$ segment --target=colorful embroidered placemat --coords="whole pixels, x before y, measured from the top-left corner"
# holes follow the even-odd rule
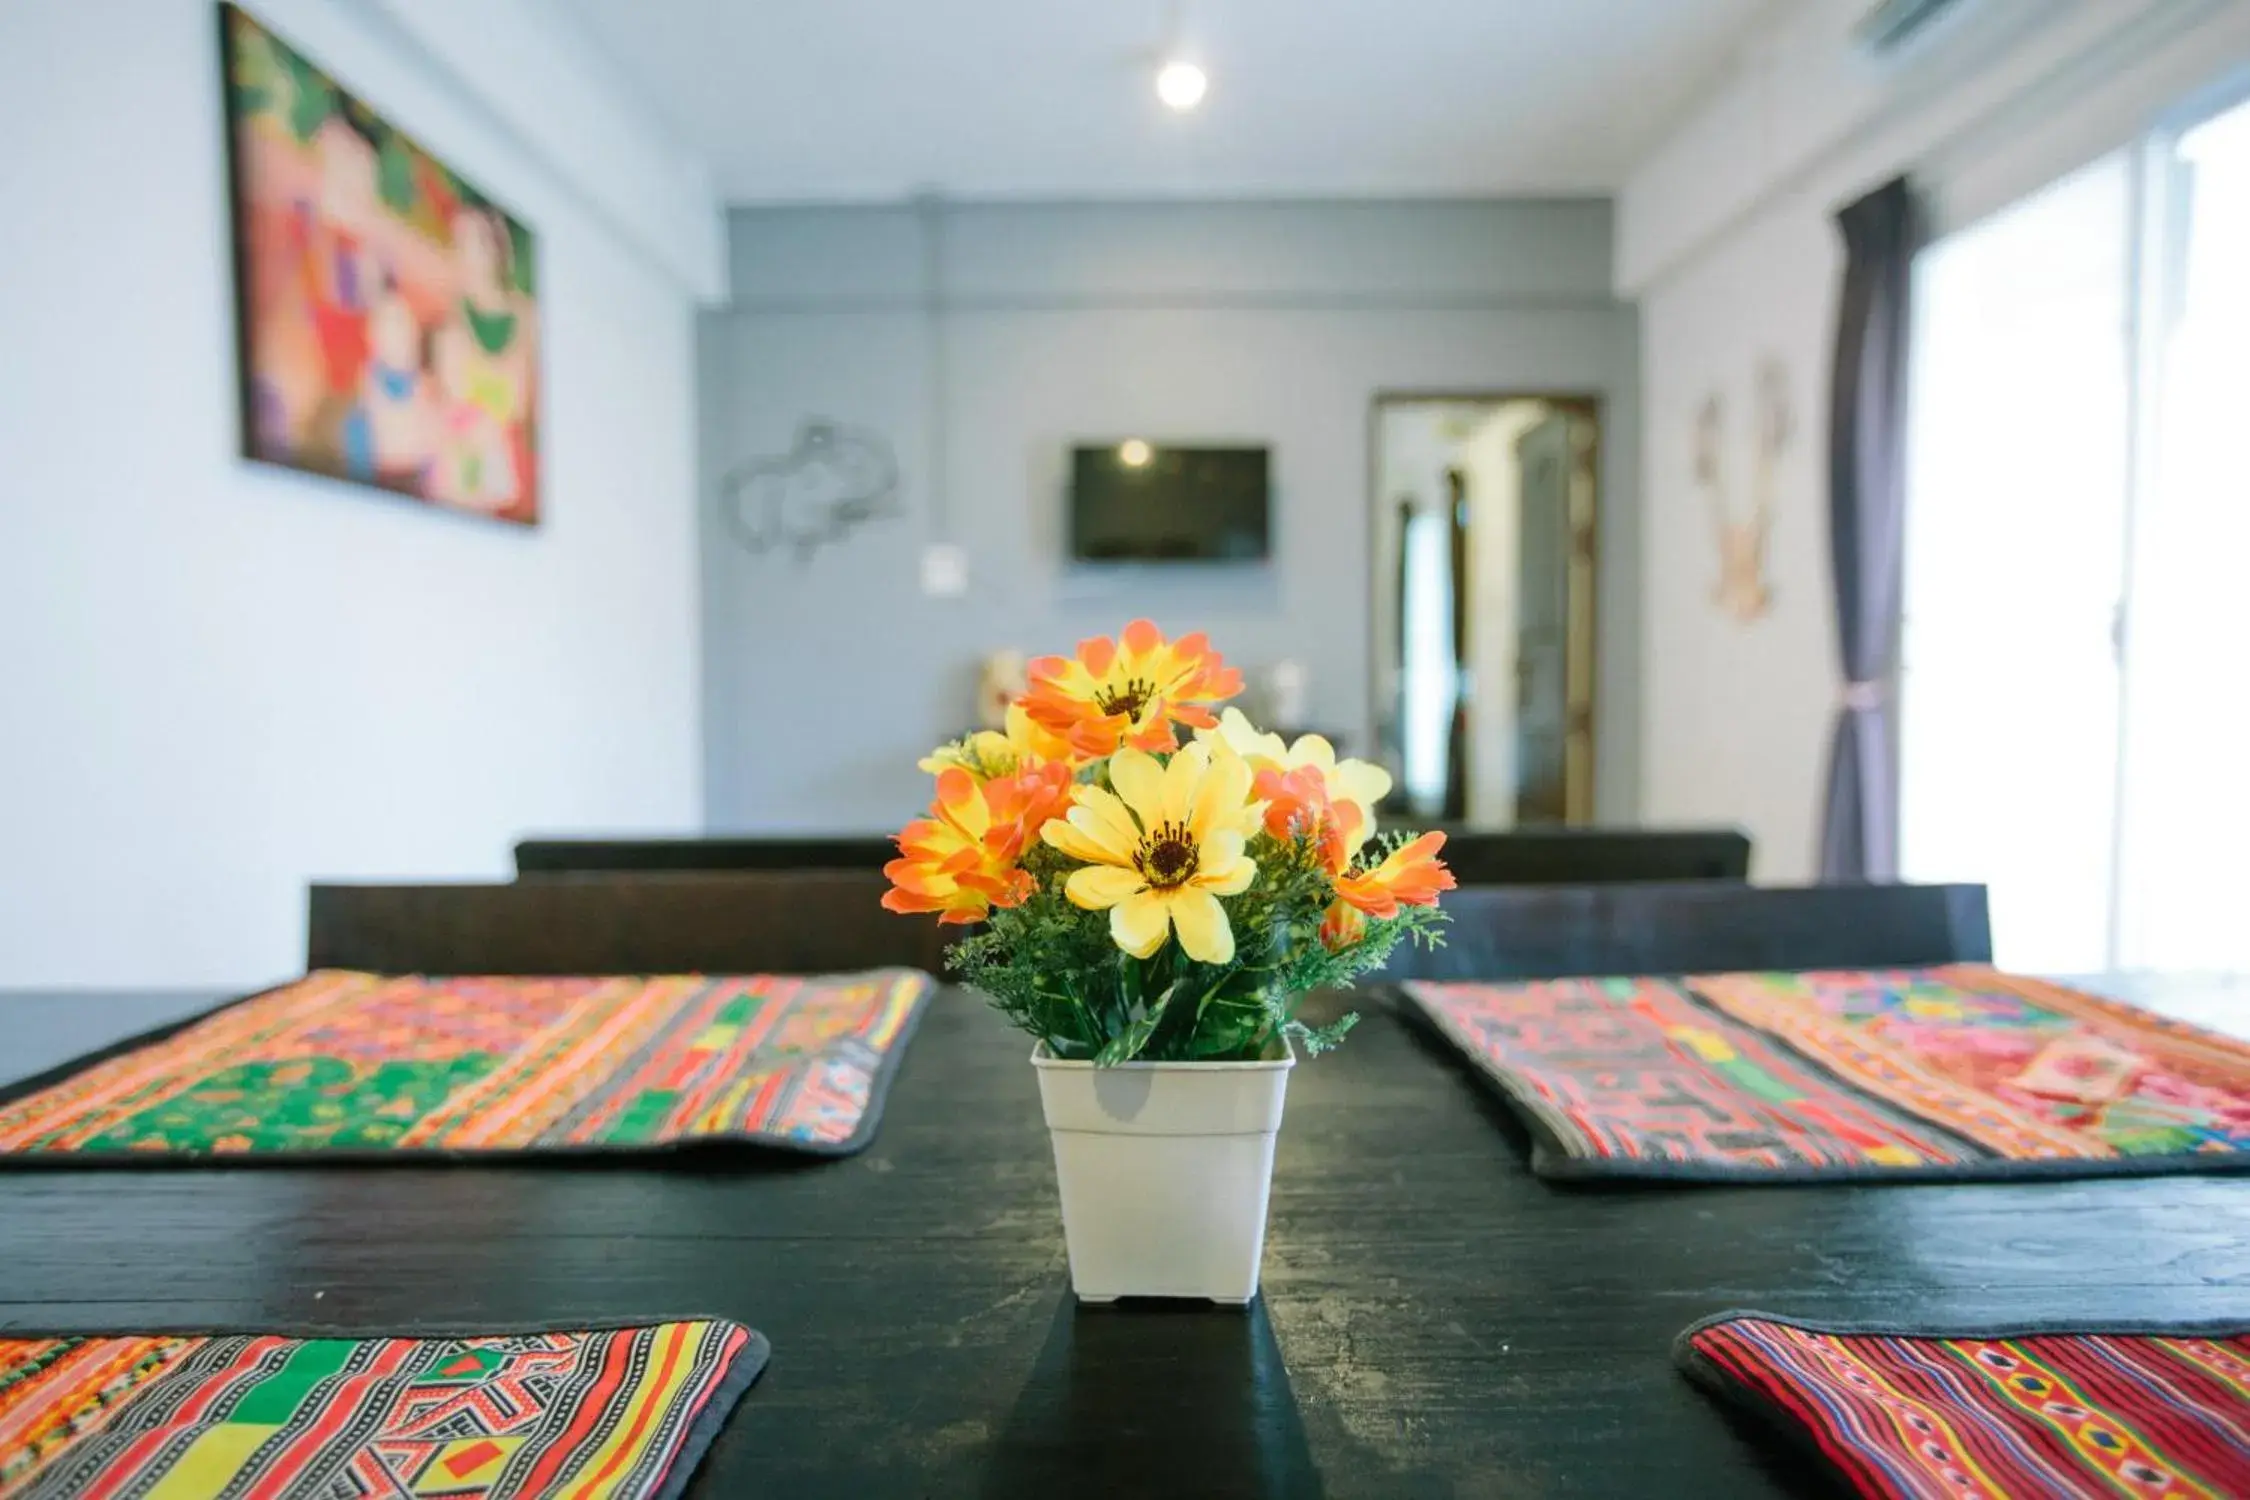
[[[2250,1046],[2130,1006],[1976,964],[1914,970],[1557,980],[1523,984],[1413,982],[1403,987],[1416,1009],[1496,1084],[1535,1133],[1533,1168],[1545,1176],[1750,1181],[1829,1179],[2068,1177],[2250,1169]]]
[[[843,977],[392,977],[332,970],[227,1006],[185,1026],[0,1096],[0,1166],[274,1159],[379,1160],[429,1154],[646,1152],[714,1142],[748,1143],[821,1154],[849,1154],[871,1139],[890,1079],[935,984],[923,973],[888,970]]]
[[[240,1500],[301,1496],[603,1497],[607,1500],[666,1500],[679,1495],[728,1413],[766,1363],[766,1340],[736,1322],[693,1320],[587,1330],[462,1337],[311,1337],[233,1333],[0,1337],[0,1500],[52,1500],[130,1496],[140,1500]]]
[[[1890,1500],[2017,1500],[2021,1497],[2137,1496],[2155,1500],[2217,1500],[2250,1494],[2250,1340],[2241,1324],[2091,1331],[2020,1330],[1920,1333],[1810,1326],[1754,1313],[1731,1313],[1688,1329],[1674,1353],[1689,1378],[1724,1401],[1774,1426],[1862,1495]]]

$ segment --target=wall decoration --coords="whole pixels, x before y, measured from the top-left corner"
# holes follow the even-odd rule
[[[1704,492],[1715,525],[1719,570],[1712,598],[1721,611],[1742,624],[1753,623],[1770,613],[1775,595],[1767,573],[1768,545],[1775,506],[1779,460],[1794,438],[1794,417],[1786,365],[1770,355],[1759,362],[1754,379],[1753,441],[1748,512],[1738,518],[1729,497],[1725,453],[1725,407],[1719,391],[1710,393],[1698,409],[1694,435],[1693,472],[1696,486]]]
[[[234,225],[242,452],[249,458],[372,485],[431,504],[531,526],[540,518],[538,310],[533,232],[244,12],[220,6]]]
[[[803,421],[787,453],[755,458],[731,470],[720,483],[723,513],[731,531],[746,549],[758,554],[786,545],[804,562],[823,544],[839,541],[862,524],[899,515],[899,473],[891,447],[880,435],[817,417]]]
[[[981,667],[978,694],[978,722],[981,728],[996,730],[1006,729],[1008,708],[1029,689],[1028,664],[1023,652],[1012,649],[1003,649],[987,655]]]

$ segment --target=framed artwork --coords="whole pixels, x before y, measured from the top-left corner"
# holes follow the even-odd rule
[[[532,231],[239,8],[220,6],[233,217],[242,452],[252,459],[374,486],[432,505],[531,526],[539,520],[539,314]]]

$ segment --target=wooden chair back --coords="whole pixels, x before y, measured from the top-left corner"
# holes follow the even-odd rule
[[[898,853],[888,837],[864,836],[607,839],[533,838],[516,843],[515,859],[518,876],[607,873],[781,871],[878,871]]]
[[[792,873],[591,875],[500,884],[315,884],[309,898],[308,967],[361,969],[387,973],[510,974],[837,972],[896,965],[940,972],[944,949],[961,930],[884,910],[878,902],[888,884],[879,873],[815,871]]]
[[[1446,858],[1464,885],[1561,885],[1634,881],[1747,878],[1751,849],[1749,837],[1735,829],[1657,830],[1550,829],[1501,833],[1449,830]],[[878,870],[897,855],[891,839],[873,836],[614,839],[527,838],[514,846],[518,876],[607,873],[820,870]]]
[[[1751,839],[1738,829],[1651,830],[1555,828],[1489,832],[1449,830],[1443,857],[1463,886],[1508,885],[1555,886],[1637,882],[1747,879],[1751,854]]]
[[[1377,979],[1524,979],[1575,976],[1914,966],[1990,960],[1991,946],[1985,887],[1974,885],[1831,885],[1775,889],[1700,881],[1549,888],[1475,887],[1449,892],[1442,902],[1451,919],[1441,948],[1400,947]]]
[[[753,871],[722,874],[585,875],[501,884],[315,884],[309,898],[308,967],[427,973],[835,972],[895,964],[942,973],[944,950],[961,931],[880,908],[887,882],[877,872]],[[1986,893],[1982,886],[1843,885],[1767,889],[1714,881],[1566,887],[1463,887],[1444,898],[1451,920],[1441,949],[1402,947],[1376,979],[1517,979],[1602,974],[1662,974],[1740,970],[1918,966],[1991,959]]]

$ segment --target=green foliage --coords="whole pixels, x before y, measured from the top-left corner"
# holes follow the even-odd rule
[[[395,212],[403,216],[410,215],[415,207],[416,183],[412,151],[398,132],[385,128],[378,157],[378,187],[381,200]]]
[[[527,297],[536,295],[535,262],[532,234],[528,229],[511,217],[504,217],[510,242],[510,277],[514,290]]]
[[[1319,935],[1332,890],[1309,842],[1258,834],[1249,848],[1259,873],[1249,890],[1224,900],[1236,942],[1235,960],[1222,966],[1191,960],[1172,938],[1148,960],[1136,960],[1115,947],[1106,912],[1080,910],[1062,894],[1072,862],[1043,845],[1028,852],[1023,866],[1037,881],[1035,892],[1015,908],[994,910],[985,929],[951,948],[949,957],[966,982],[984,991],[998,1009],[1057,1056],[1108,1065],[1128,1061],[1236,1061],[1260,1058],[1278,1037],[1288,1037],[1311,1056],[1334,1048],[1358,1018],[1352,1014],[1325,1028],[1312,1028],[1295,1018],[1299,998],[1311,989],[1349,987],[1355,977],[1381,966],[1402,940],[1438,946],[1445,917],[1435,907],[1406,907],[1390,920],[1369,919],[1355,939],[1331,950]],[[1361,864],[1373,864],[1399,841],[1370,843]]]
[[[264,35],[242,17],[231,18],[234,67],[231,82],[234,115],[246,120],[275,105],[281,84],[273,54]]]
[[[274,49],[290,77],[292,101],[289,120],[294,135],[300,143],[309,143],[334,111],[336,104],[335,91],[324,76],[301,57],[277,44]]]

